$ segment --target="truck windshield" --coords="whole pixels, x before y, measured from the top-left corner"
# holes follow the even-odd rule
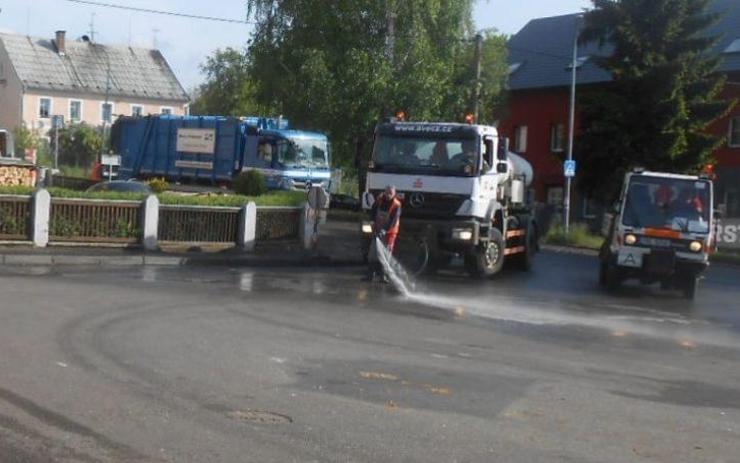
[[[480,148],[476,139],[442,139],[384,136],[380,135],[376,140],[372,161],[371,170],[378,172],[413,173],[432,175],[447,175],[468,176],[477,175],[480,157]]]
[[[710,231],[711,184],[707,181],[645,176],[633,176],[630,182],[625,200],[623,219],[623,225],[635,227],[666,228],[684,232],[701,233],[706,233]]]
[[[329,166],[328,145],[327,141],[322,139],[300,138],[295,138],[278,143],[278,161],[286,167],[300,167],[325,168]]]

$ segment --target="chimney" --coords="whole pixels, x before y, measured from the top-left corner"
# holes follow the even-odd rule
[[[60,30],[56,32],[56,38],[55,42],[57,50],[59,55],[62,56],[66,55],[66,31]]]

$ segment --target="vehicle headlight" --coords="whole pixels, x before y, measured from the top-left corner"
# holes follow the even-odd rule
[[[704,244],[699,241],[694,241],[690,243],[689,247],[690,251],[697,253],[703,250],[703,245]]]
[[[625,237],[624,241],[626,245],[632,245],[636,244],[638,240],[636,235],[632,234],[627,234]]]
[[[372,234],[373,232],[373,227],[371,223],[369,222],[364,222],[362,225],[362,233],[367,234]]]
[[[469,229],[452,229],[452,236],[453,240],[468,241],[472,240],[473,236],[473,231]]]

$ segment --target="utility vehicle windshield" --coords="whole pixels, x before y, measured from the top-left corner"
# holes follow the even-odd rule
[[[405,173],[415,173],[429,175],[448,175],[471,176],[477,174],[480,160],[480,149],[479,144],[475,138],[465,139],[441,139],[385,136],[381,134],[376,141],[372,161],[371,170],[378,172]]]
[[[634,176],[631,180],[627,192],[623,220],[623,225],[637,227],[666,228],[685,232],[702,233],[709,233],[711,186],[708,181],[644,176]]]

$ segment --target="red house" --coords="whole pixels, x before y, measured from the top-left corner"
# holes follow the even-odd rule
[[[506,117],[499,125],[500,132],[512,140],[512,150],[521,154],[533,164],[535,169],[535,187],[537,201],[559,208],[562,204],[564,185],[562,158],[568,147],[568,121],[573,45],[580,18],[576,14],[532,20],[509,41],[509,107]],[[727,217],[740,217],[740,104],[729,116],[718,121],[711,128],[712,132],[728,139],[716,153],[717,163],[717,203],[726,207]],[[722,13],[722,18],[708,33],[721,38],[713,51],[723,58],[719,71],[728,76],[724,94],[729,98],[740,98],[740,2],[736,0],[715,0],[711,5],[712,11]],[[595,64],[591,57],[610,53],[609,45],[601,49],[595,44],[580,44],[577,65],[577,89],[603,84],[611,79],[611,75]],[[593,219],[593,206],[588,199],[575,197],[572,208],[574,219]],[[575,145],[579,141],[576,132]]]

